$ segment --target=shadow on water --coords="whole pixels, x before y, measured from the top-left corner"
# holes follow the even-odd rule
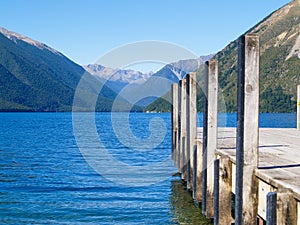
[[[186,189],[186,183],[180,179],[180,177],[176,176],[178,177],[174,177],[174,179],[171,184],[172,192],[170,199],[169,198],[172,208],[173,216],[174,216],[173,220],[174,224],[192,224],[205,225],[209,225],[213,224],[210,220],[205,218],[205,216],[203,216],[201,212],[201,208],[194,203],[191,193]]]

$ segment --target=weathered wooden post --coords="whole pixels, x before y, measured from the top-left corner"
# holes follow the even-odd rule
[[[176,139],[177,146],[176,159],[176,163],[175,163],[180,173],[180,140],[181,136],[180,138],[181,124],[180,118],[181,102],[181,96],[180,89],[181,91],[180,83],[178,83],[177,88],[178,86],[177,95],[178,93],[177,100],[177,104],[178,114],[177,118],[178,122],[178,127]]]
[[[298,85],[297,90],[297,129],[300,129],[300,85]]]
[[[187,106],[186,104],[187,110],[186,118],[187,120],[187,173],[187,188],[192,190],[193,188],[193,163],[193,153],[196,140],[197,130],[197,116],[196,99],[197,95],[196,90],[197,83],[196,78],[196,74],[197,73],[194,72],[187,74],[186,78],[187,86],[186,84],[187,92]]]
[[[297,203],[293,196],[292,190],[286,189],[279,189],[277,192],[277,225],[297,225]]]
[[[181,92],[180,96],[181,100],[180,101],[180,105],[181,109],[180,114],[181,120],[180,118],[181,123],[181,127],[180,131],[181,133],[180,137],[181,135],[180,157],[180,166],[182,177],[182,179],[186,180],[186,171],[187,173],[186,166],[186,162],[187,156],[186,149],[187,151],[186,142],[186,98],[186,79],[182,79],[180,83],[180,92]]]
[[[267,203],[266,220],[266,225],[276,225],[277,223],[277,204],[277,193],[275,192],[269,192],[267,195]]]
[[[193,199],[196,200],[197,186],[197,150],[198,152],[197,148],[196,141],[195,139],[195,143],[193,151],[193,157],[192,164],[193,162],[192,173],[192,189]]]
[[[178,139],[177,137],[178,135],[178,85],[179,84],[176,83],[172,84],[172,158],[176,165],[177,159]]]
[[[202,197],[206,196],[205,210],[205,214],[209,219],[214,217],[213,203],[214,181],[214,168],[213,164],[215,157],[215,151],[217,147],[217,138],[218,116],[218,60],[211,60],[206,63],[207,68],[206,72],[205,85],[204,92],[205,90],[206,101],[204,105],[204,113],[203,140],[204,145],[203,147],[206,154],[203,154],[204,159],[206,162],[205,168],[206,183],[207,187],[203,189]]]
[[[259,39],[257,35],[253,34],[247,34],[239,38],[238,63],[238,90],[237,103],[238,107],[237,136],[237,141],[236,145],[237,149],[236,162],[236,189],[235,212],[235,225],[251,225],[256,224],[257,216],[258,181],[255,177],[254,172],[258,165],[258,144],[259,132],[258,128],[259,116]]]
[[[190,152],[191,152],[189,147],[190,147],[190,108],[190,89],[189,74],[187,74],[185,78],[186,80],[186,140],[186,156],[185,160],[186,164],[186,179],[187,189],[190,189]]]
[[[220,199],[219,220],[220,224],[231,224],[234,220],[231,215],[231,211],[232,207],[231,203],[232,183],[232,163],[229,158],[230,157],[226,157],[222,156],[220,159],[220,179],[219,183],[220,189]]]
[[[194,190],[195,188],[195,200],[198,202],[202,202],[202,173],[203,169],[202,164],[203,163],[202,156],[203,153],[202,148],[202,142],[199,140],[197,140],[196,143],[196,150],[197,148],[196,154],[194,168],[196,174],[195,181],[195,185],[196,183]]]
[[[205,69],[204,82],[203,91],[204,95],[203,112],[203,128],[202,147],[202,192],[201,197],[202,195],[202,202],[201,200],[202,206],[202,214],[206,216],[207,198],[206,194],[207,192],[207,134],[208,106],[208,67],[206,63]]]
[[[220,172],[219,174],[220,166],[220,160],[218,159],[217,158],[214,162],[214,225],[219,225],[219,219],[220,207],[219,200],[220,195],[219,188],[219,178]]]
[[[182,128],[181,111],[182,109],[181,104],[181,96],[182,82],[180,79],[178,87],[178,144],[177,161],[177,167],[180,173],[182,173],[182,166],[181,168],[182,160]]]

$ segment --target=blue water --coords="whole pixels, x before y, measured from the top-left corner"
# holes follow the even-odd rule
[[[170,114],[148,114],[138,113],[128,115],[128,131],[122,123],[126,118],[126,114],[120,114],[100,113],[96,114],[94,127],[98,134],[98,140],[94,139],[90,131],[93,127],[82,122],[80,131],[74,132],[74,125],[71,113],[0,113],[0,224],[176,224],[183,220],[189,225],[188,218],[193,216],[186,214],[178,215],[182,212],[190,213],[193,203],[189,196],[185,197],[171,190],[185,190],[179,178],[173,175],[177,171],[175,167],[169,164],[171,151]],[[295,127],[296,121],[296,114],[262,114],[260,124],[264,127]],[[225,119],[219,119],[229,126],[234,126],[236,118],[234,114],[228,114]],[[83,121],[92,116],[87,113],[77,114],[77,118]],[[96,153],[106,152],[110,157],[104,159]],[[164,167],[156,166],[165,160]],[[196,215],[195,220],[200,221],[198,217],[202,215]],[[194,215],[200,213],[195,208]],[[204,219],[200,224],[207,224]],[[161,120],[152,120],[157,117]],[[80,142],[83,137],[85,142]],[[129,140],[123,139],[127,136]]]
[[[261,113],[259,116],[259,126],[262,128],[296,128],[296,114],[294,113]],[[236,125],[236,117],[237,117],[235,113],[232,113],[228,114],[220,114],[219,117],[219,125],[231,127],[235,127]]]
[[[261,113],[259,116],[259,126],[262,128],[296,128],[296,122],[297,118],[295,113]],[[236,127],[237,121],[237,114],[235,113],[220,113],[218,116],[218,125],[221,127]],[[203,115],[202,113],[198,113],[198,126],[203,126]]]

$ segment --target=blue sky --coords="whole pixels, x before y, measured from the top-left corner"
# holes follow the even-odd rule
[[[0,26],[40,41],[60,51],[74,61],[80,64],[93,63],[104,54],[121,45],[138,41],[149,40],[154,40],[170,42],[188,49],[200,56],[216,52],[222,49],[231,41],[235,39],[269,14],[289,2],[289,0],[253,0],[249,1],[233,0],[146,0],[87,0],[83,1],[65,0],[12,0],[0,2]]]

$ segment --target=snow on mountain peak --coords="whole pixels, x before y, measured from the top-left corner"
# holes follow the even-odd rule
[[[144,82],[152,76],[153,72],[143,73],[138,71],[132,70],[125,70],[115,69],[107,67],[97,64],[90,64],[82,67],[91,74],[105,79],[111,81],[117,81],[125,83],[142,83]]]

